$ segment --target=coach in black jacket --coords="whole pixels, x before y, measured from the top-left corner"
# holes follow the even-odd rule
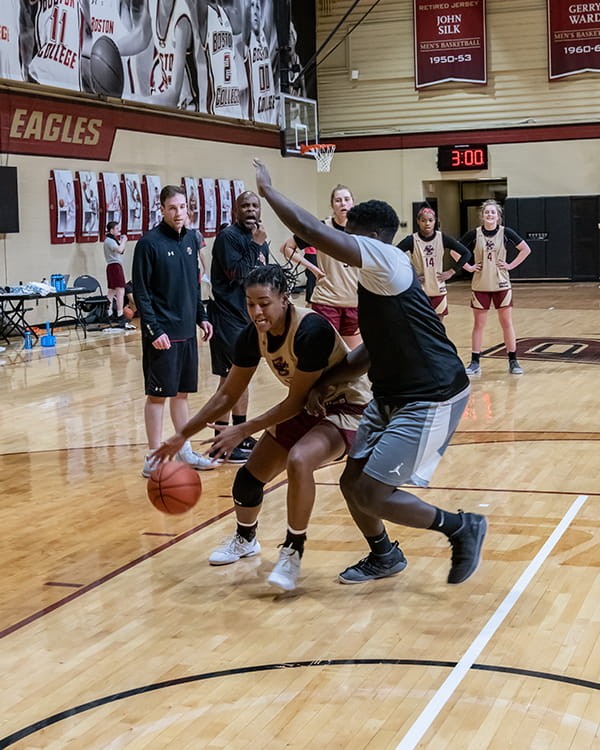
[[[146,400],[144,415],[149,451],[144,461],[143,476],[149,476],[153,465],[151,454],[161,444],[165,402],[170,397],[170,413],[175,430],[180,431],[189,419],[188,394],[197,391],[198,367],[198,351],[196,325],[201,326],[203,340],[210,340],[213,330],[201,300],[199,262],[199,243],[197,234],[185,228],[188,213],[186,195],[180,187],[167,185],[161,190],[160,200],[163,219],[159,225],[145,234],[137,243],[134,252],[132,272],[134,299],[141,317],[143,360]],[[187,441],[177,458],[200,470],[213,469],[217,464],[210,459],[194,452]]]

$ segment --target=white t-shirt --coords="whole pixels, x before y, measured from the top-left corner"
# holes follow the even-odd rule
[[[375,294],[383,296],[394,296],[405,291],[411,286],[413,279],[413,268],[406,254],[397,247],[366,236],[356,235],[351,235],[357,242],[361,255],[362,266],[359,270],[359,283],[366,289]]]

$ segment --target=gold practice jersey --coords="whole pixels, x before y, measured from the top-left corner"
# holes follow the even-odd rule
[[[418,233],[413,233],[413,250],[411,256],[412,263],[418,276],[422,278],[422,286],[427,296],[432,297],[448,294],[445,282],[438,280],[437,274],[443,272],[444,246],[441,231],[436,231],[431,239],[423,240]]]
[[[294,342],[297,330],[301,322],[306,315],[317,315],[313,311],[291,305],[290,321],[288,331],[282,344],[276,351],[270,352],[268,348],[268,337],[266,333],[258,333],[258,339],[261,356],[265,359],[273,373],[282,384],[289,386],[297,368],[297,358],[294,352]],[[352,413],[344,413],[343,405],[348,404],[356,406],[364,406],[372,399],[368,378],[364,375],[356,379],[336,386],[332,393],[328,395],[326,405],[334,408],[334,413],[328,414],[328,419],[343,429],[356,430],[360,414]],[[327,369],[335,365],[345,357],[349,350],[339,333],[335,330],[335,344],[328,361]]]
[[[472,289],[476,291],[485,291],[489,292],[506,290],[511,287],[510,279],[508,271],[498,268],[497,264],[499,260],[506,261],[506,249],[504,239],[504,226],[499,226],[494,236],[484,236],[481,226],[476,229],[476,240],[474,250],[474,258],[475,264],[481,263],[481,271],[474,272],[472,280]]]
[[[326,274],[324,278],[320,278],[317,283],[311,299],[313,303],[339,307],[356,307],[358,303],[357,293],[358,281],[358,269],[354,268],[323,253],[318,253],[318,264],[322,271]],[[333,222],[331,216],[323,221],[328,226],[333,227]]]

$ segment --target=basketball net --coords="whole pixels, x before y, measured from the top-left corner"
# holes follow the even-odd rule
[[[336,147],[336,144],[301,144],[300,149],[302,154],[311,154],[315,159],[318,172],[329,172],[331,163],[333,158]]]

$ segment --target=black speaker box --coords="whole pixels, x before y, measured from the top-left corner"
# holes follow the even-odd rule
[[[13,233],[19,233],[19,215],[18,196],[17,167],[2,166],[0,169],[0,234]]]

